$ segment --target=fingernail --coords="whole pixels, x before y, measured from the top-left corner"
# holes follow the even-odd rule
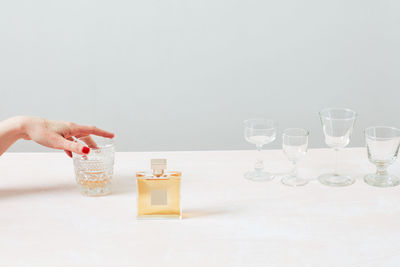
[[[85,146],[82,148],[82,153],[87,154],[90,152],[90,151],[89,147]]]

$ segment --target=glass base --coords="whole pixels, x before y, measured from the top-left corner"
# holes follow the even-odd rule
[[[308,180],[295,176],[289,175],[285,175],[287,176],[282,177],[281,181],[284,185],[296,187],[299,186],[303,186],[307,184],[308,182]]]
[[[369,174],[364,177],[365,184],[366,183],[372,186],[381,187],[392,187],[396,186],[400,184],[400,180],[398,177],[391,175],[383,175],[373,174]]]
[[[270,181],[275,177],[270,174],[270,173],[263,171],[248,171],[250,172],[246,172],[244,175],[245,178],[252,181]]]
[[[101,187],[91,188],[83,186],[78,184],[78,187],[81,193],[86,196],[103,196],[111,194],[111,183],[109,183]]]
[[[330,173],[328,174],[324,174],[319,176],[318,178],[319,182],[323,184],[328,186],[332,186],[339,187],[352,185],[355,181],[356,180],[348,176],[335,174],[334,173]]]

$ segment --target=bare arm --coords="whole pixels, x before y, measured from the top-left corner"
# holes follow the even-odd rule
[[[23,117],[19,116],[17,117],[13,117],[6,120],[0,122],[0,155],[1,155],[13,144],[19,139],[24,138],[22,122],[22,118]]]

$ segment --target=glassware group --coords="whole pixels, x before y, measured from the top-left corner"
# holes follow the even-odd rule
[[[281,176],[281,181],[284,185],[296,187],[306,185],[310,180],[298,175],[297,164],[306,156],[310,134],[308,130],[299,128],[289,128],[283,131],[282,138],[282,151],[293,166],[292,170],[288,173],[283,175],[275,175],[265,170],[261,152],[264,145],[271,143],[276,139],[278,125],[273,119],[249,119],[244,122],[244,135],[246,140],[256,146],[258,152],[254,170],[246,172],[244,178],[254,181],[270,181],[277,176]],[[182,219],[181,194],[181,172],[167,170],[167,159],[151,159],[151,171],[136,172],[138,219]],[[90,147],[90,153],[86,155],[80,155],[73,153],[73,160],[77,184],[82,194],[88,196],[100,196],[110,194],[114,163],[114,155],[115,151],[113,140],[95,136],[86,136],[75,140]],[[364,132],[369,161],[376,166],[376,172],[365,176],[364,181],[370,185],[380,187],[392,187],[400,184],[400,178],[388,173],[387,169],[397,158],[400,146],[400,129],[384,126],[367,127]],[[319,112],[326,145],[334,150],[335,158],[335,166],[332,172],[322,174],[316,179],[321,183],[328,186],[347,186],[354,183],[355,179],[339,172],[338,167],[338,156],[339,150],[349,145],[357,115],[355,111],[345,108],[326,108]]]
[[[283,131],[282,138],[282,149],[284,154],[293,165],[292,171],[284,175],[274,175],[264,170],[264,166],[261,156],[261,150],[263,145],[273,142],[276,138],[277,132],[277,123],[270,119],[251,119],[244,122],[245,139],[249,142],[256,145],[259,154],[255,166],[255,171],[245,172],[244,178],[255,181],[267,181],[271,180],[276,176],[282,176],[281,181],[284,184],[290,186],[301,186],[307,184],[309,180],[298,176],[297,167],[297,163],[306,155],[308,144],[309,131],[305,129],[295,128],[290,128]],[[332,172],[321,174],[317,179],[321,184],[338,187],[351,185],[355,182],[354,178],[339,172],[338,156],[339,150],[346,147],[349,143],[357,116],[356,112],[347,108],[324,108],[319,113],[326,145],[334,150],[335,156],[334,162],[335,166]],[[388,174],[387,168],[395,161],[398,155],[400,144],[400,129],[384,126],[367,127],[364,132],[369,161],[375,165],[377,170],[376,173],[366,175],[363,180],[368,184],[373,186],[384,187],[396,186],[400,184],[400,178],[393,175]]]

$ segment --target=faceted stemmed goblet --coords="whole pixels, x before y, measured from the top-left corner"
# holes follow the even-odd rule
[[[349,144],[355,121],[357,116],[355,111],[345,108],[328,108],[321,110],[319,114],[323,128],[326,144],[330,147],[334,149],[335,153],[335,168],[333,173],[329,173],[320,175],[318,179],[321,183],[330,186],[345,186],[353,184],[356,181],[351,177],[344,175],[338,173],[338,157],[339,149],[346,147]]]
[[[289,161],[291,161],[293,165],[293,169],[292,172],[282,177],[281,182],[286,185],[291,186],[302,186],[308,183],[306,179],[299,177],[297,173],[297,163],[306,155],[308,144],[308,139],[309,133],[307,130],[298,128],[292,128],[286,129],[283,133],[283,141],[282,145],[284,154],[285,154]]]
[[[246,172],[244,176],[247,179],[255,181],[268,181],[273,179],[272,175],[264,170],[264,166],[263,161],[261,157],[261,152],[263,145],[270,143],[274,141],[276,137],[277,128],[277,124],[273,120],[267,119],[250,119],[245,121],[244,122],[244,131],[245,139],[250,143],[254,144],[259,152],[258,157],[255,164],[255,169],[252,171]]]
[[[373,174],[369,174],[364,177],[365,182],[370,185],[380,187],[390,187],[400,185],[400,179],[393,175],[388,175],[387,169],[395,160],[397,157],[400,145],[400,129],[399,129],[393,127],[379,126],[377,127],[371,127],[364,130],[369,161],[376,165],[377,171]]]

